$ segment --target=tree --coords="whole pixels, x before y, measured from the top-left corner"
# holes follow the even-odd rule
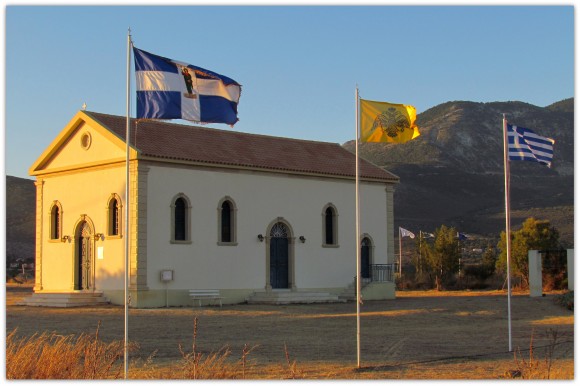
[[[415,268],[416,273],[421,274],[425,272],[428,268],[426,264],[427,256],[429,252],[429,248],[428,239],[420,234],[419,237],[415,237],[416,249],[416,253],[412,257],[412,263]]]
[[[459,267],[459,259],[461,255],[459,248],[459,242],[457,238],[457,231],[454,227],[449,228],[443,225],[435,230],[435,240],[433,245],[428,247],[428,252],[426,258],[426,262],[432,275],[435,277],[435,283],[437,290],[441,290],[442,285],[448,284],[451,278],[455,277]]]
[[[548,220],[538,220],[531,217],[522,222],[522,228],[516,231],[511,231],[511,251],[510,262],[511,274],[520,278],[523,285],[527,287],[529,270],[528,263],[528,250],[546,250],[559,248],[559,232],[552,226]],[[498,246],[500,250],[500,256],[496,264],[496,269],[503,272],[507,272],[507,255],[506,236],[505,232],[501,232],[500,239]]]
[[[494,274],[498,258],[496,250],[493,246],[493,244],[489,244],[482,258],[482,263],[481,263],[484,274],[485,275],[484,280],[488,277]]]

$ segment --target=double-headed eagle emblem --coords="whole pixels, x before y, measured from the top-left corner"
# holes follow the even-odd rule
[[[389,107],[380,114],[377,115],[373,122],[372,131],[379,128],[388,136],[394,138],[398,136],[398,135],[411,127],[409,119],[397,109],[394,107]]]

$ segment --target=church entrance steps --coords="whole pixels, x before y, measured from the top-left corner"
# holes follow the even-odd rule
[[[90,292],[75,291],[73,292],[60,293],[50,292],[37,292],[22,301],[19,305],[43,307],[78,307],[103,305],[111,302],[100,291]]]
[[[345,300],[339,299],[338,295],[325,292],[305,291],[277,290],[267,291],[256,291],[248,300],[248,304],[299,304],[322,303],[334,303],[345,302]]]

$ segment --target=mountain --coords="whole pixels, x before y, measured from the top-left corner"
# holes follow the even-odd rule
[[[36,189],[33,180],[10,176],[6,176],[6,256],[7,260],[12,260],[17,258],[34,259],[35,249],[35,205]]]
[[[360,144],[359,152],[362,157],[398,175],[402,179],[395,191],[395,228],[401,226],[410,230],[431,231],[442,224],[456,227],[462,232],[492,237],[498,235],[505,226],[502,113],[513,124],[533,129],[537,134],[555,139],[552,169],[533,162],[510,162],[511,178],[510,198],[513,228],[518,228],[524,219],[531,216],[549,220],[560,232],[563,245],[573,245],[574,99],[570,98],[545,107],[540,107],[518,101],[485,103],[458,101],[443,103],[418,115],[417,122],[422,136],[404,144],[368,143]],[[344,144],[345,148],[354,151],[354,141]]]

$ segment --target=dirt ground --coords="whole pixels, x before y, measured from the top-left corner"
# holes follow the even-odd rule
[[[181,358],[179,344],[191,351],[194,317],[198,318],[197,347],[204,353],[214,352],[227,345],[232,350],[232,357],[240,358],[244,345],[256,346],[248,357],[256,364],[256,372],[265,372],[287,364],[286,352],[305,378],[310,378],[497,379],[515,367],[514,354],[508,351],[507,294],[500,291],[462,292],[411,291],[397,293],[397,300],[369,301],[361,306],[361,369],[356,369],[356,303],[297,305],[235,305],[231,306],[145,309],[129,309],[129,339],[139,344],[140,350],[132,357],[145,359],[155,352],[154,363],[159,364],[174,362]],[[573,379],[574,335],[574,313],[554,303],[555,293],[533,299],[526,293],[516,293],[511,295],[513,350],[521,349],[521,358],[529,359],[530,342],[533,334],[534,357],[547,359],[546,348],[554,347],[551,377]],[[6,334],[18,329],[18,334],[28,336],[35,332],[50,331],[63,335],[95,332],[100,321],[100,338],[106,341],[124,339],[124,310],[122,306],[103,306],[88,308],[39,308],[14,305],[22,298],[31,294],[31,287],[6,286]],[[549,331],[556,331],[556,338],[549,338]]]

